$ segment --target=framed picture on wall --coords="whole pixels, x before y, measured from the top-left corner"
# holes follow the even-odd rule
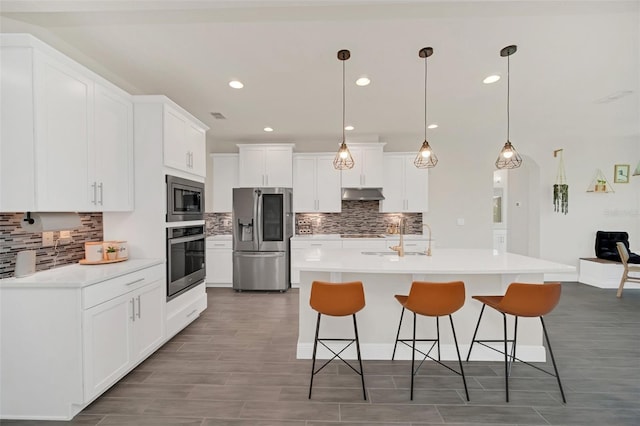
[[[614,183],[629,183],[629,181],[630,165],[626,164],[618,164],[614,166]]]

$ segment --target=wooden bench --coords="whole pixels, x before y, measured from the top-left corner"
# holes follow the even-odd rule
[[[605,288],[618,289],[624,268],[621,262],[612,261],[598,258],[579,258],[579,273],[578,282],[600,288]],[[627,282],[624,289],[640,289],[640,284],[631,282]]]

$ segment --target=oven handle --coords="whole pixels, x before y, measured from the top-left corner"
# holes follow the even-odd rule
[[[200,240],[205,240],[204,234],[196,234],[198,235],[194,235],[176,238],[169,238],[168,240],[169,244],[175,244],[184,242],[188,242]]]

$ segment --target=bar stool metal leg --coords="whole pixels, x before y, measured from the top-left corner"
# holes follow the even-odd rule
[[[461,375],[462,377],[466,395],[467,401],[470,401],[468,389],[461,360],[460,353],[459,349],[456,335],[452,317],[453,316],[449,315],[454,341],[458,358]]]
[[[401,313],[399,324],[398,328],[395,342],[392,356],[392,360],[394,360],[397,346],[399,338],[400,331],[402,323],[403,317],[405,310],[405,309],[403,306]]]
[[[436,317],[437,335],[437,347],[438,357],[438,361],[441,361],[441,355],[440,336],[439,317]]]
[[[317,348],[320,325],[320,321],[321,315],[319,312],[317,315],[317,321],[315,334],[313,351],[312,360],[311,378],[310,382],[309,393],[309,400],[311,397],[313,381],[315,373],[315,367]]]
[[[509,352],[508,354],[507,335],[507,319],[505,314],[501,314],[503,315],[504,342],[504,351],[505,367],[504,365],[505,371],[505,382],[506,398],[506,402],[509,402],[509,390],[508,386],[509,372],[508,360]]]
[[[359,363],[360,373],[363,391],[363,394],[364,400],[367,400],[364,378],[364,374],[361,355],[360,349],[358,332],[355,313],[354,315],[353,313],[353,320],[355,336],[356,345],[358,361]]]
[[[486,305],[484,304],[483,303],[480,313],[476,326],[472,339],[469,350],[466,359],[467,363],[469,360],[473,345],[475,343],[477,334],[479,327]]]
[[[543,317],[540,317],[545,337],[549,351],[552,361],[555,373],[561,394],[563,402],[566,403],[566,399],[565,396],[559,375],[557,367],[553,353],[550,343]]]

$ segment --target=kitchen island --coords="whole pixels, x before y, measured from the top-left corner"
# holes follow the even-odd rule
[[[360,249],[329,249],[317,248],[301,251],[292,264],[292,269],[300,274],[298,359],[311,359],[317,313],[309,307],[310,286],[314,280],[334,282],[363,281],[367,306],[357,314],[362,355],[363,359],[390,360],[401,309],[393,294],[408,294],[412,281],[425,281],[444,282],[461,280],[466,284],[466,304],[453,316],[461,354],[466,356],[482,304],[470,298],[474,295],[503,295],[510,282],[543,283],[544,273],[575,273],[575,267],[535,258],[509,253],[498,253],[488,249],[436,249],[431,257],[419,252],[407,252],[403,258],[391,251],[364,251]],[[518,357],[527,361],[545,361],[545,350],[542,344],[542,330],[539,319],[522,318],[518,325]],[[342,338],[353,337],[349,319],[323,316],[320,335]],[[502,339],[502,315],[487,309],[477,336],[482,339]],[[444,318],[440,326],[442,359],[449,360],[457,359],[449,322]],[[418,316],[416,338],[431,338],[435,336],[435,319]],[[471,360],[504,360],[503,355],[475,344]],[[399,343],[396,359],[411,359],[411,349]],[[400,338],[410,338],[411,316],[406,314]],[[318,358],[329,358],[329,352],[319,346]],[[355,347],[344,352],[348,358],[355,359]],[[509,324],[512,331],[512,317]]]

